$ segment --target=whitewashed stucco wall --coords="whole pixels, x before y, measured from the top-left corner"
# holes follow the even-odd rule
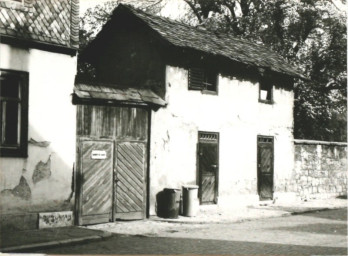
[[[50,146],[43,147],[32,143],[28,143],[28,158],[10,158],[4,157],[0,158],[0,170],[1,176],[0,180],[1,202],[2,212],[18,212],[58,210],[62,201],[67,199],[71,191],[72,170],[75,159],[75,143],[76,115],[75,108],[72,104],[71,99],[76,71],[76,57],[34,49],[23,49],[0,43],[0,68],[29,72],[29,121],[28,138],[39,142],[48,141]],[[18,185],[22,175],[30,188],[30,199],[25,199],[18,197],[11,197],[11,191]],[[47,177],[35,183],[33,181],[33,174],[36,169],[43,168],[43,164],[52,173]],[[41,160],[41,167],[37,166]]]
[[[220,132],[219,161],[219,204],[224,205],[236,203],[236,200],[257,199],[257,135],[274,136],[274,163],[275,197],[277,197],[277,185],[291,178],[293,167],[293,137],[292,133],[293,125],[293,92],[285,89],[274,88],[273,94],[275,103],[271,104],[258,103],[258,84],[247,81],[239,81],[235,78],[218,76],[218,95],[203,94],[199,91],[188,91],[188,71],[182,68],[166,66],[166,96],[167,106],[152,113],[150,176],[150,214],[155,214],[155,195],[165,187],[180,188],[185,184],[197,184],[196,155],[198,131]]]

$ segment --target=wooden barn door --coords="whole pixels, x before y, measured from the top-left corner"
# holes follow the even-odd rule
[[[210,204],[217,203],[218,191],[218,173],[219,169],[218,162],[219,137],[218,133],[199,132],[198,158],[199,164],[198,163],[199,171],[199,195],[201,204]]]
[[[116,173],[115,214],[115,218],[132,220],[130,219],[141,219],[145,218],[146,210],[146,157],[146,148],[145,143],[135,142],[123,142],[117,144],[115,161]]]
[[[78,180],[80,184],[79,187],[79,201],[78,224],[81,225],[109,222],[112,218],[113,190],[113,153],[114,149],[112,141],[107,141],[87,140],[79,142],[79,176]]]
[[[273,137],[258,136],[258,164],[258,191],[260,200],[273,200],[273,143]]]

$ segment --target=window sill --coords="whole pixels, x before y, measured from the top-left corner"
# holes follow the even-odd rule
[[[218,95],[218,92],[216,91],[202,90],[201,91],[202,94],[213,95]]]
[[[201,94],[214,95],[218,95],[218,92],[216,91],[205,90],[199,89],[188,89],[188,91],[195,91],[203,93]]]
[[[260,104],[261,103],[272,105],[274,104],[274,101],[272,100],[264,100],[260,99],[258,100]]]
[[[1,148],[0,151],[0,157],[5,158],[3,157],[14,158],[27,158],[28,156],[27,151],[23,149],[15,149],[5,148]]]

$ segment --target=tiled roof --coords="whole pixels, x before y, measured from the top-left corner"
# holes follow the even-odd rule
[[[78,48],[79,10],[79,0],[25,0],[21,2],[6,0],[8,1],[0,1],[0,34],[22,39],[58,45],[73,48]]]
[[[134,103],[140,103],[151,104],[159,106],[165,106],[166,102],[153,92],[148,89],[140,89],[120,87],[116,85],[110,84],[105,84],[97,83],[95,84],[77,83],[74,88],[74,92],[79,98],[84,99],[88,99],[103,100],[119,102]]]
[[[145,12],[127,5],[120,4],[113,12],[113,16],[117,15],[120,12],[127,12],[132,14],[140,19],[154,31],[158,33],[164,40],[175,46],[183,48],[188,48],[200,51],[214,55],[226,57],[231,60],[249,65],[272,70],[273,71],[291,76],[304,78],[304,76],[294,67],[287,63],[287,61],[274,52],[263,46],[244,40],[235,37],[229,34],[220,34],[197,28],[181,23],[165,18],[149,14]]]

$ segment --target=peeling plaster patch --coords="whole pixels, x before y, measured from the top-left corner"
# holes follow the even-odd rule
[[[35,146],[42,147],[48,147],[50,144],[50,142],[46,141],[37,141],[31,138],[29,138],[31,139],[27,142]]]
[[[35,169],[33,173],[32,179],[34,184],[44,179],[46,179],[50,177],[51,175],[51,155],[50,155],[46,163],[45,163],[41,161],[37,164]]]
[[[6,189],[0,192],[2,196],[7,196],[12,195],[18,197],[19,197],[25,200],[29,200],[31,197],[31,190],[26,180],[22,175],[19,182],[19,184],[13,189]]]
[[[163,150],[165,151],[166,150],[166,146],[169,144],[170,140],[169,132],[168,129],[166,133],[167,137],[168,138],[162,138],[163,142]]]

